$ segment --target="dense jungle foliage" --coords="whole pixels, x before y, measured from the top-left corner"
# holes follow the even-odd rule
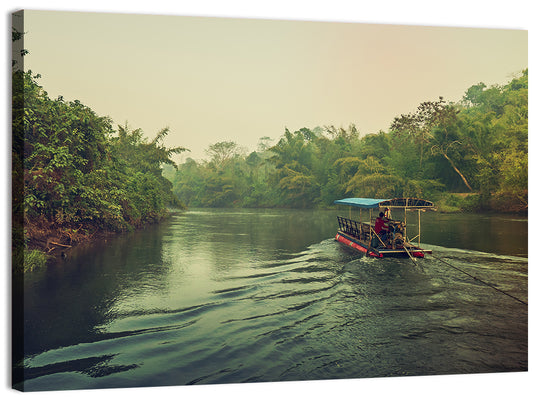
[[[354,124],[345,129],[329,126],[301,129],[291,133],[288,129],[275,145],[268,145],[270,138],[262,138],[257,150],[249,154],[244,153],[235,142],[225,141],[211,145],[207,152],[209,159],[201,162],[189,159],[179,167],[177,172],[166,170],[165,174],[173,183],[175,194],[187,205],[193,207],[327,207],[336,199],[348,196],[385,198],[399,196],[422,197],[437,202],[441,210],[470,210],[527,211],[528,143],[528,71],[526,70],[508,84],[489,87],[482,83],[469,87],[460,103],[448,103],[443,98],[422,103],[415,112],[398,116],[392,121],[389,131],[360,136]]]
[[[24,229],[23,234],[14,234],[14,244],[31,250],[36,248],[47,251],[67,246],[104,232],[129,230],[159,220],[166,215],[168,207],[184,207],[173,193],[171,183],[162,176],[162,164],[174,165],[172,155],[186,150],[182,148],[166,148],[161,142],[169,132],[168,128],[163,129],[149,142],[140,129],[130,129],[127,125],[118,127],[114,132],[110,118],[97,116],[91,109],[77,101],[66,102],[63,98],[50,99],[44,89],[37,84],[38,75],[18,70],[13,72],[13,228]],[[31,260],[33,252],[29,251],[24,255]]]

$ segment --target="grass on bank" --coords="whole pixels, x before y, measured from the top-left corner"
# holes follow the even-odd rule
[[[31,272],[38,269],[45,267],[48,260],[51,257],[44,252],[40,250],[36,249],[28,249],[24,248],[24,249],[16,251],[12,258],[13,266],[13,273],[21,273]]]

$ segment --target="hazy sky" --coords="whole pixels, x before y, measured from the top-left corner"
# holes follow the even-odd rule
[[[185,146],[193,152],[177,159],[182,162],[186,157],[204,158],[207,145],[231,139],[253,152],[262,136],[269,136],[276,142],[287,127],[291,131],[325,125],[344,126],[354,123],[363,135],[388,129],[394,117],[415,110],[419,103],[443,96],[448,101],[459,101],[468,87],[476,83],[502,84],[527,67],[527,30],[407,26],[397,25],[245,19],[40,11],[25,11],[25,47],[31,52],[25,59],[25,67],[43,76],[39,81],[52,98],[62,95],[67,100],[79,100],[100,115],[110,116],[117,125],[127,123],[133,128],[141,128],[149,138],[166,125],[171,129],[165,143],[169,146]]]

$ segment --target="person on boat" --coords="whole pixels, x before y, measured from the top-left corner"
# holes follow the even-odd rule
[[[388,225],[389,219],[384,216],[386,215],[382,212],[380,212],[379,216],[376,220],[374,228],[375,233],[378,235],[381,240],[381,241],[385,243],[389,231],[388,229]]]

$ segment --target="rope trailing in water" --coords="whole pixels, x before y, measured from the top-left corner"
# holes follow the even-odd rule
[[[475,280],[480,282],[499,292],[504,294],[517,301],[527,306],[528,304],[522,300],[498,288],[491,284],[484,281],[453,265],[436,256],[433,254],[431,254],[434,258],[455,269],[456,270],[461,272],[474,279]]]

